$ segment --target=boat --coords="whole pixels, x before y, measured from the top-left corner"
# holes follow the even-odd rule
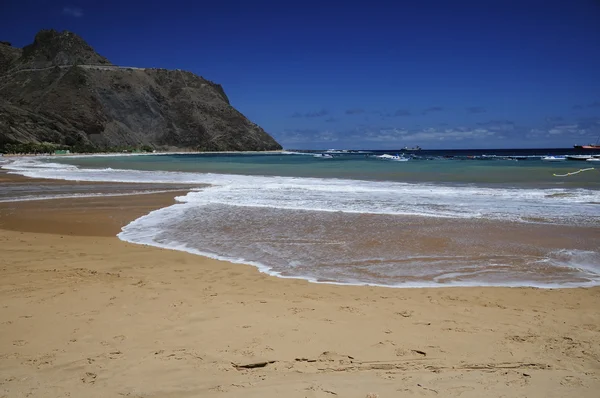
[[[377,156],[377,158],[394,161],[407,161],[410,159],[403,156],[401,156],[397,154],[395,155],[384,154],[382,155]]]
[[[390,159],[390,160],[395,161],[402,161],[400,162],[408,161],[409,159],[402,156],[396,155],[391,158]]]
[[[334,156],[328,153],[320,153],[318,154],[314,154],[313,157],[318,158],[325,158],[330,159]]]
[[[416,147],[410,148],[405,146],[402,150],[405,151],[421,151],[422,149],[421,147],[417,145]]]
[[[389,155],[386,153],[387,154],[376,156],[379,159],[392,160],[396,162],[407,162],[408,160],[408,158],[406,158],[397,154],[395,155]]]
[[[587,149],[585,150],[593,149],[600,150],[600,136],[599,136],[595,144],[581,145],[574,145],[574,148],[577,149]]]
[[[590,155],[569,155],[565,157],[569,160],[582,161],[587,161],[588,159],[592,159],[592,156]]]
[[[564,161],[568,159],[564,156],[554,156],[548,155],[550,156],[545,156],[541,158],[542,161],[555,162]]]

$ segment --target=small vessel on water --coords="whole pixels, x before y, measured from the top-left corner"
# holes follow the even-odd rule
[[[556,156],[548,155],[550,156],[545,156],[541,158],[542,161],[555,162],[565,161],[568,159],[564,156]]]
[[[318,158],[323,158],[330,159],[334,156],[328,153],[320,153],[318,154],[314,154],[313,157]]]
[[[406,158],[402,156],[401,156],[396,155],[391,158],[389,160],[396,161],[404,162],[409,160],[409,158]]]
[[[397,154],[396,155],[382,154],[384,155],[377,156],[377,158],[394,161],[407,161],[410,159],[403,156],[401,156]]]
[[[565,157],[570,160],[581,161],[587,161],[588,159],[592,159],[592,156],[590,155],[570,155]]]
[[[421,151],[422,149],[421,147],[417,145],[417,146],[410,148],[406,146],[401,150],[405,151]]]

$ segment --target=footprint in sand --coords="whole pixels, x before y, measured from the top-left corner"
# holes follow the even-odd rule
[[[80,380],[84,383],[91,384],[95,383],[97,376],[95,373],[90,372],[86,372],[84,376]]]
[[[362,315],[362,312],[358,308],[350,306],[340,306],[338,309],[341,311],[348,312],[354,314],[358,314]]]
[[[584,385],[581,379],[575,376],[566,376],[561,380],[560,384],[564,386],[567,386],[572,387],[576,386],[580,387]]]
[[[118,342],[123,342],[126,338],[126,336],[122,335],[116,335],[118,336],[113,336],[113,340],[117,341]]]
[[[411,317],[413,315],[414,311],[408,310],[403,310],[405,311],[400,311],[395,313],[395,314],[405,318]]]

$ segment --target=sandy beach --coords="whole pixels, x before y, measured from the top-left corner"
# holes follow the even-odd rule
[[[253,267],[218,261],[185,253],[125,243],[115,237],[123,225],[150,211],[171,204],[178,192],[143,195],[0,203],[0,397],[368,397],[438,396],[443,397],[597,397],[600,385],[600,288],[553,289],[513,288],[465,288],[401,289],[326,285],[266,276]],[[20,177],[1,174],[0,187]]]

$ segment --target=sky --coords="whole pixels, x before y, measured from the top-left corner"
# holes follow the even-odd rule
[[[95,50],[116,65],[188,70],[223,86],[233,106],[276,138],[287,149],[395,149],[420,145],[423,149],[480,148],[555,148],[596,142],[600,135],[600,0],[493,0],[335,1],[213,0],[209,1],[65,0],[0,0],[0,39],[21,47],[31,43],[37,31],[44,28],[73,31],[83,37]]]

